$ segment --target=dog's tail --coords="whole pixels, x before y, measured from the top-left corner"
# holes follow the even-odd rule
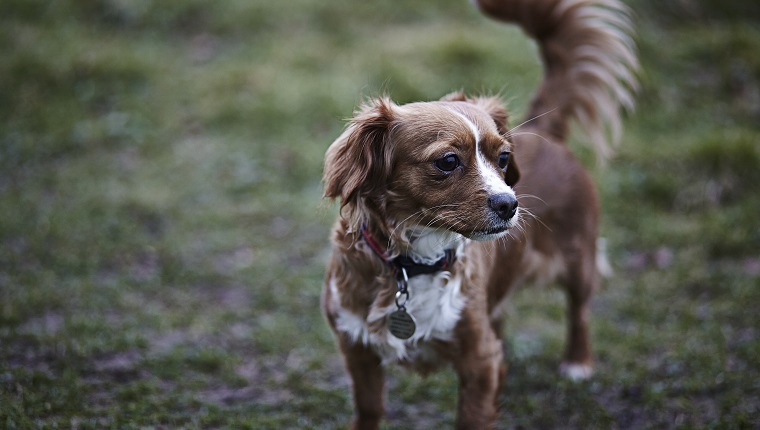
[[[589,135],[591,146],[603,160],[611,156],[611,145],[617,144],[621,133],[620,112],[622,108],[632,110],[634,105],[633,95],[638,86],[636,75],[638,64],[628,8],[618,0],[474,0],[482,11],[494,18],[519,24],[527,33],[538,41],[545,69],[545,78],[531,104],[527,120],[562,141],[567,137],[570,118],[575,118]]]

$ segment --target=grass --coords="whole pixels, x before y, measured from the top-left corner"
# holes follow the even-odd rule
[[[328,230],[337,209],[319,199],[322,156],[362,97],[386,92],[399,102],[436,99],[453,90],[502,94],[518,119],[541,74],[532,44],[517,30],[484,19],[464,1],[394,4],[301,0],[286,2],[172,0],[161,2],[7,0],[0,4],[0,300],[0,428],[334,428],[344,426],[351,414],[348,383],[332,338],[318,310]],[[507,329],[510,376],[503,392],[499,428],[753,428],[760,419],[760,344],[756,309],[760,306],[760,146],[760,33],[756,8],[709,1],[683,2],[632,1],[638,15],[639,43],[644,70],[638,112],[628,119],[624,141],[610,167],[599,169],[584,149],[577,150],[594,175],[603,197],[603,231],[616,272],[594,301],[594,337],[598,371],[591,381],[575,385],[558,379],[556,369],[563,344],[563,297],[556,290],[526,289],[511,303]],[[390,372],[386,429],[451,427],[454,417],[457,382],[450,371],[424,379],[395,369]]]

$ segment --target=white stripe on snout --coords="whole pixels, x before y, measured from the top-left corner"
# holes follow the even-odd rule
[[[464,115],[452,109],[447,109],[462,119],[471,130],[475,139],[476,149],[476,157],[477,167],[486,189],[490,195],[504,193],[509,193],[514,194],[512,189],[506,183],[503,176],[503,173],[487,163],[487,161],[484,157],[479,148],[480,135],[477,126],[468,118]]]

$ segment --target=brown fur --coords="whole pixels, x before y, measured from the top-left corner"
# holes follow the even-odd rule
[[[518,23],[539,40],[547,75],[531,106],[528,123],[513,131],[507,127],[508,114],[498,99],[489,97],[468,98],[456,92],[440,101],[399,106],[387,99],[375,99],[359,110],[344,133],[327,150],[324,175],[325,197],[341,200],[341,214],[332,233],[333,252],[328,264],[322,306],[330,326],[336,331],[339,347],[351,377],[356,411],[352,428],[377,429],[383,413],[383,373],[381,344],[389,339],[385,319],[376,317],[376,313],[393,306],[397,283],[393,270],[369,248],[359,232],[363,224],[392,257],[414,251],[416,238],[409,226],[426,226],[476,239],[482,231],[506,226],[490,209],[488,184],[477,168],[477,146],[488,168],[497,171],[496,161],[501,152],[512,151],[512,160],[502,177],[519,197],[520,231],[493,241],[466,241],[450,272],[452,280],[461,279],[460,293],[466,302],[450,335],[426,338],[406,346],[413,353],[396,361],[425,373],[446,362],[451,363],[460,380],[457,428],[486,429],[495,422],[498,390],[507,373],[502,354],[500,306],[511,291],[523,283],[540,280],[557,281],[566,289],[568,301],[568,339],[563,361],[565,369],[590,369],[592,358],[588,328],[589,301],[598,284],[596,254],[598,199],[592,181],[564,144],[570,118],[578,118],[601,156],[606,156],[605,123],[616,137],[619,107],[631,107],[636,59],[624,33],[630,31],[625,10],[616,0],[479,0],[478,5],[490,16]],[[446,175],[434,163],[450,152],[461,160],[461,167]],[[348,318],[363,330],[345,328],[339,318]]]

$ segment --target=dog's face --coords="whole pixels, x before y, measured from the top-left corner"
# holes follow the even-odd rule
[[[510,145],[505,136],[507,132],[507,113],[495,98],[466,99],[459,94],[439,102],[417,103],[399,106],[389,101],[378,100],[366,107],[354,118],[346,131],[327,151],[324,176],[326,197],[341,198],[344,215],[365,223],[367,216],[379,217],[391,225],[425,226],[445,229],[475,240],[485,240],[499,237],[516,224],[518,210],[516,197],[511,187],[518,180],[518,172],[510,153]]]

